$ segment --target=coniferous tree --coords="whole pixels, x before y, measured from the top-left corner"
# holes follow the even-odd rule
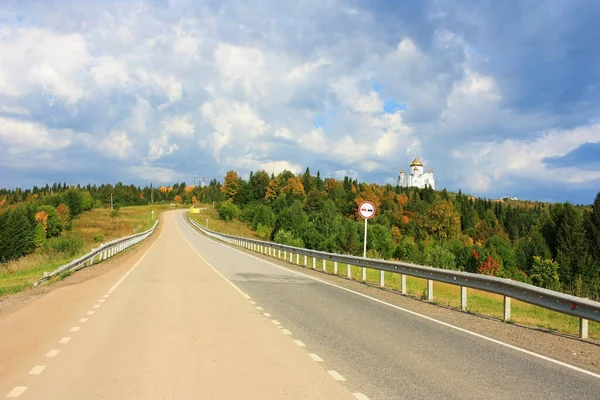
[[[568,285],[573,285],[576,278],[581,276],[583,272],[587,269],[587,264],[589,260],[587,249],[587,244],[582,216],[572,205],[567,203],[565,206],[556,228],[556,261],[560,264],[559,272],[561,283]]]

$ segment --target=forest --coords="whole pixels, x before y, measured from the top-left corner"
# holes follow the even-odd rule
[[[110,207],[112,194],[113,207],[148,204],[152,202],[203,203],[215,204],[221,218],[228,220],[236,218],[246,223],[262,237],[276,242],[330,252],[362,255],[364,226],[357,212],[358,204],[365,200],[373,201],[378,212],[369,224],[367,246],[368,257],[402,261],[442,268],[503,277],[596,300],[600,299],[600,191],[591,206],[574,205],[569,203],[505,202],[449,192],[361,183],[348,177],[341,180],[312,175],[308,167],[303,174],[295,175],[287,170],[275,176],[264,171],[251,172],[247,181],[232,170],[227,173],[221,183],[214,178],[206,187],[187,186],[184,182],[167,187],[112,185],[69,186],[62,184],[24,190],[0,189],[0,263],[30,253],[43,244],[44,240],[68,229],[72,218],[93,207]]]

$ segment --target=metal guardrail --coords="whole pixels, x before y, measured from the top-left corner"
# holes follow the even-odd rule
[[[154,223],[153,227],[146,231],[122,238],[116,239],[110,242],[102,244],[99,248],[95,249],[81,257],[70,262],[58,268],[50,273],[44,273],[44,276],[38,281],[34,283],[35,287],[66,271],[73,272],[94,264],[95,257],[98,257],[97,263],[98,262],[105,260],[121,252],[145,239],[153,233],[158,224],[158,218]]]
[[[326,261],[332,261],[334,265],[334,273],[337,274],[337,264],[342,263],[352,266],[362,267],[362,280],[366,282],[366,268],[380,270],[380,287],[384,286],[384,271],[401,274],[401,292],[406,295],[406,275],[426,279],[428,283],[427,288],[427,296],[429,301],[433,301],[433,281],[441,282],[461,286],[461,307],[462,311],[467,311],[467,288],[471,288],[502,295],[504,296],[504,321],[510,320],[512,298],[531,304],[573,316],[580,319],[579,337],[588,338],[588,320],[600,322],[600,302],[590,300],[542,288],[532,285],[507,279],[459,271],[442,269],[408,263],[365,258],[355,256],[323,252],[252,239],[214,232],[202,226],[188,216],[188,221],[207,235],[222,241],[272,256],[276,256],[275,250],[281,260],[281,252],[285,252],[283,259],[293,263],[293,255],[296,254],[296,264],[300,265],[299,256],[304,256],[304,266],[307,266],[307,256],[313,259],[312,268],[316,269],[316,259],[322,260],[323,270],[326,271]],[[348,268],[348,278],[350,278],[350,268]]]

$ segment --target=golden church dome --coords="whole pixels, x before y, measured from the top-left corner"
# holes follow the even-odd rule
[[[416,166],[420,166],[423,167],[423,163],[420,161],[418,157],[417,157],[411,162],[410,166],[412,167]]]

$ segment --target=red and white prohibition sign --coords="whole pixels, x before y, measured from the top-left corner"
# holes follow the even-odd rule
[[[373,217],[374,217],[376,210],[375,206],[372,202],[368,201],[363,201],[359,206],[359,213],[362,218],[369,219]]]

